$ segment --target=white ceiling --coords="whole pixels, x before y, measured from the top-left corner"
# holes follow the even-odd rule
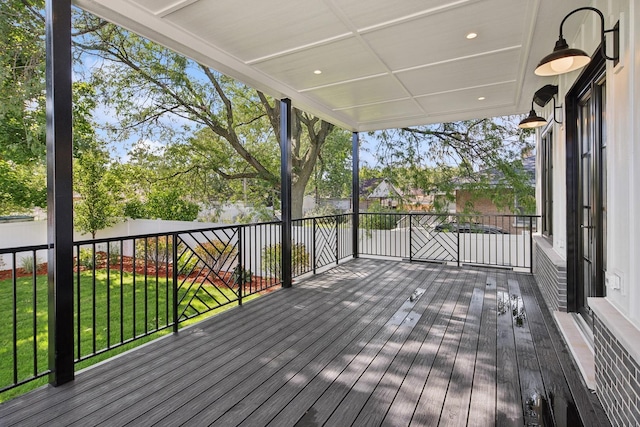
[[[573,0],[219,0],[75,0],[78,6],[171,48],[277,98],[290,98],[295,106],[350,130],[365,131],[529,112],[533,92],[551,80],[533,75],[533,71],[540,58],[551,52],[557,38],[559,23],[568,12],[585,3]],[[568,22],[564,29],[566,39],[571,41],[579,23],[572,25]],[[479,35],[470,41],[465,37],[471,31]]]

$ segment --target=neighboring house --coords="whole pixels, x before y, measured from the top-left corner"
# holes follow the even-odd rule
[[[436,197],[436,195],[432,193],[428,193],[421,189],[417,188],[413,188],[404,192],[404,202],[403,209],[411,212],[422,211],[429,212],[433,210]]]
[[[378,201],[381,207],[392,209],[397,209],[402,206],[403,197],[402,192],[398,189],[385,177],[373,190],[367,197],[367,201]]]
[[[459,180],[455,193],[455,213],[476,213],[482,215],[512,215],[529,214],[533,212],[526,212],[519,206],[517,197],[512,189],[504,183],[504,175],[496,169],[489,169],[478,172],[476,180],[484,179],[489,184],[475,190],[472,186],[465,185],[474,181],[467,178]],[[514,217],[508,220],[501,217],[499,224],[493,224],[512,233],[518,233],[529,227],[528,218],[520,218]],[[536,160],[535,156],[529,156],[522,160],[524,171],[528,177],[528,183],[533,193],[535,187],[535,168]],[[499,191],[499,195],[493,195],[487,194],[494,188]],[[535,231],[536,225],[534,221],[533,226]],[[500,198],[500,202],[495,201]]]

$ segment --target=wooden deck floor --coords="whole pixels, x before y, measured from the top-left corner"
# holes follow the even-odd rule
[[[604,425],[607,421],[593,396],[581,385],[546,311],[538,305],[539,294],[532,276],[505,271],[359,259],[234,309],[78,374],[74,382],[57,388],[45,387],[0,405],[0,425],[92,426],[151,425],[287,426],[468,425]]]

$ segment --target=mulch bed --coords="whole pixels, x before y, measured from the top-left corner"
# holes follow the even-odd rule
[[[167,263],[146,262],[146,267],[144,260],[137,260],[135,267],[136,274],[144,275],[146,270],[147,277],[155,277],[157,272],[159,278],[166,277],[172,278],[173,271],[170,266],[167,273]],[[237,285],[229,286],[231,273],[229,272],[220,273],[221,279],[214,274],[207,275],[196,270],[188,278],[197,283],[208,282],[222,288],[226,287],[237,288]],[[252,288],[252,289],[266,287],[261,293],[268,293],[278,288],[277,286],[268,287],[272,282],[268,279],[263,278],[259,276],[252,275],[250,284],[245,285],[247,289]],[[122,271],[130,273],[134,272],[134,262],[132,257],[123,256],[116,262],[110,264],[110,269],[119,271],[122,265]],[[96,270],[106,269],[106,254],[100,252],[96,254]],[[16,278],[27,277],[32,277],[33,273],[22,268],[16,268],[15,272]],[[36,275],[46,275],[48,266],[46,262],[37,265]],[[12,270],[0,270],[0,280],[13,279],[13,274]],[[80,271],[91,271],[91,268],[81,266]],[[182,280],[188,277],[182,275],[178,277]],[[77,272],[77,266],[73,270]]]

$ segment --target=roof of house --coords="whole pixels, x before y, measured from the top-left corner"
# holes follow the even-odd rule
[[[367,197],[368,198],[373,199],[377,198],[382,199],[395,199],[402,198],[402,193],[390,182],[385,178],[378,185]]]

